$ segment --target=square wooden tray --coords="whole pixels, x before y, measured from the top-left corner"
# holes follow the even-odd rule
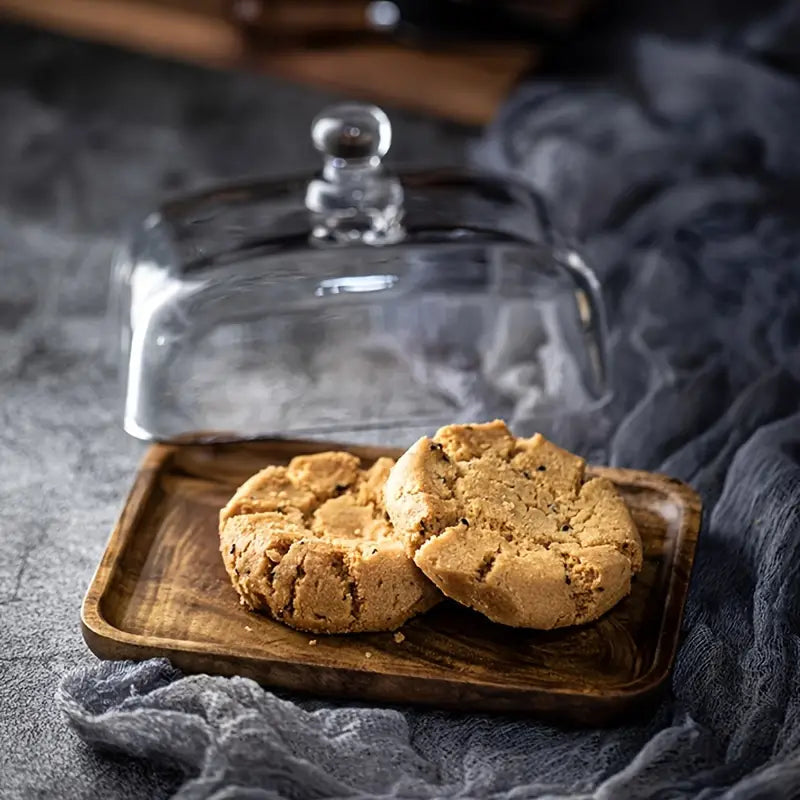
[[[399,645],[391,633],[312,637],[242,608],[224,570],[218,550],[217,513],[239,484],[266,464],[285,463],[295,455],[340,447],[335,445],[283,440],[232,444],[153,446],[148,452],[83,603],[82,620],[84,636],[93,653],[111,659],[165,656],[184,671],[248,676],[268,686],[379,702],[424,704],[467,711],[534,713],[581,724],[602,725],[638,709],[655,697],[668,676],[674,658],[700,522],[700,502],[696,493],[679,481],[648,472],[608,468],[591,468],[614,481],[629,504],[645,544],[645,563],[630,597],[594,624],[548,632],[519,630],[493,624],[480,615],[448,601],[403,626],[405,640]],[[399,455],[392,450],[344,446],[369,463],[380,455]]]

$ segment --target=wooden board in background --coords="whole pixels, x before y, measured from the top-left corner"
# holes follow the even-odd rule
[[[217,512],[241,482],[268,463],[285,463],[295,455],[329,449],[333,446],[288,440],[234,444],[155,446],[150,449],[83,603],[82,622],[86,642],[99,657],[139,659],[164,655],[184,671],[249,676],[266,685],[324,695],[390,703],[416,703],[467,711],[496,711],[545,715],[590,726],[607,723],[629,713],[645,711],[666,681],[674,658],[700,522],[699,496],[679,481],[648,472],[592,467],[591,473],[613,479],[627,502],[643,536],[645,565],[634,583],[632,595],[599,620],[589,625],[546,632],[506,628],[449,601],[404,625],[405,642],[396,644],[391,633],[326,636],[297,632],[263,616],[244,610],[229,582],[218,551]],[[351,447],[365,461],[397,451]]]
[[[224,0],[55,0],[0,0],[0,19],[18,21],[79,37],[104,42],[156,55],[218,67],[260,71],[319,86],[364,99],[431,114],[471,126],[489,122],[517,79],[535,63],[540,55],[534,48],[514,47],[473,48],[474,52],[428,52],[403,47],[386,42],[311,49],[260,47],[231,20]]]

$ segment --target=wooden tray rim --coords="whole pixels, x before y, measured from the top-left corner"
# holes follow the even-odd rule
[[[271,657],[259,648],[240,644],[234,652],[229,647],[216,644],[152,636],[148,644],[141,643],[142,636],[117,628],[104,617],[101,606],[104,597],[111,587],[114,574],[118,570],[130,538],[156,484],[155,479],[160,467],[180,448],[210,446],[206,443],[188,443],[176,445],[152,444],[143,458],[118,520],[113,528],[102,557],[88,587],[81,609],[81,626],[84,639],[93,653],[100,654],[103,642],[109,641],[121,647],[131,659],[187,654],[210,658],[233,659],[254,664],[286,664],[287,660]],[[684,608],[691,581],[691,568],[684,593],[677,590],[678,576],[673,566],[682,554],[693,568],[695,548],[700,529],[702,506],[700,496],[683,481],[661,473],[616,467],[588,466],[590,474],[608,478],[616,483],[629,483],[634,476],[646,477],[645,485],[662,489],[683,511],[672,557],[666,599],[662,612],[657,646],[649,669],[629,683],[603,689],[601,695],[589,688],[584,690],[533,685],[529,688],[496,684],[456,674],[444,678],[412,677],[432,684],[475,686],[511,694],[528,695],[533,692],[566,697],[588,696],[597,701],[630,700],[649,695],[660,687],[668,676],[677,650]],[[387,455],[399,456],[403,449],[291,439],[260,439],[258,443],[279,446],[307,447],[309,452],[324,450],[348,450],[366,459]],[[335,671],[343,675],[354,674],[413,677],[398,672],[323,663],[318,652],[314,661],[297,657],[292,664]]]

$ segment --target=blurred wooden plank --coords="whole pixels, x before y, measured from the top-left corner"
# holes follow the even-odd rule
[[[158,55],[199,61],[215,65],[232,65],[243,58],[246,48],[239,31],[220,16],[190,11],[177,7],[124,0],[5,0],[0,0],[0,17],[50,29],[78,37],[100,41]]]
[[[227,0],[158,0],[0,0],[0,17],[143,52],[218,67],[261,71],[363,98],[436,115],[465,124],[480,125],[490,120],[516,79],[536,61],[536,52],[521,47],[483,48],[473,52],[432,52],[409,49],[393,44],[363,44],[311,50],[260,48],[227,18]]]
[[[482,125],[490,121],[518,78],[534,62],[535,54],[522,50],[458,56],[446,53],[413,51],[390,45],[321,51],[290,52],[273,55],[262,54],[256,58],[267,71],[292,79],[351,93],[356,96],[421,111],[469,125]]]

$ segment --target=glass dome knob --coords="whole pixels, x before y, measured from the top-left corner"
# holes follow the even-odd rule
[[[313,143],[317,150],[329,158],[346,161],[367,162],[376,167],[390,148],[392,135],[390,122],[387,116],[381,109],[374,105],[354,103],[347,103],[333,106],[326,109],[314,119],[311,130]]]
[[[372,245],[392,244],[403,238],[403,189],[399,179],[384,168],[381,159],[388,152],[391,142],[391,125],[386,114],[375,105],[347,103],[327,108],[313,120],[311,132],[314,145],[324,156],[324,168],[307,186],[305,202],[313,220],[312,241],[317,245],[362,243]]]

